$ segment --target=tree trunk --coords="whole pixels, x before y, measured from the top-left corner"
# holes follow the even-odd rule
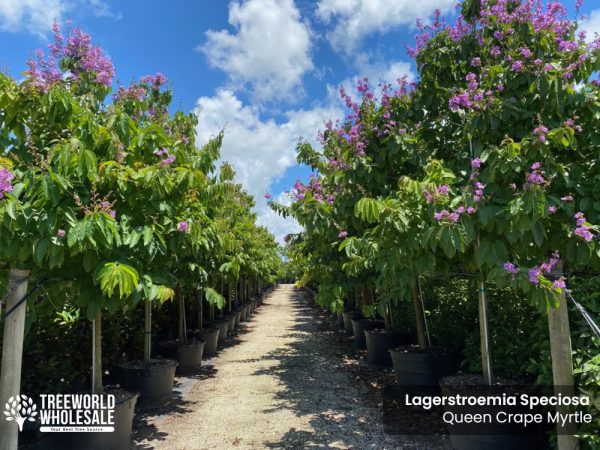
[[[421,302],[420,294],[420,290],[416,279],[411,291],[412,297],[415,314],[416,322],[416,327],[418,344],[421,350],[426,350],[429,348],[426,329],[426,321],[424,313],[423,306]]]
[[[145,314],[144,327],[144,362],[149,364],[151,356],[151,303],[147,298],[144,301]]]
[[[92,365],[92,394],[99,394],[103,393],[103,387],[102,352],[102,314],[100,309],[99,309],[92,323],[93,346],[92,357],[93,358]]]
[[[479,314],[480,336],[481,359],[483,371],[483,377],[486,384],[491,385],[493,384],[493,372],[491,350],[489,340],[489,328],[487,303],[486,286],[486,275],[482,272],[480,275],[480,280],[478,281],[479,291],[478,295],[479,301]]]
[[[11,312],[5,320],[2,350],[2,371],[0,375],[0,402],[2,406],[11,397],[20,393],[22,357],[26,308],[26,302],[23,302]],[[27,290],[29,271],[25,270],[10,269],[9,274],[8,296],[6,304],[6,313],[14,307],[25,297]],[[16,450],[18,445],[18,438],[19,428],[14,424],[1,418],[0,423],[0,450]]]
[[[179,316],[178,337],[181,344],[187,341],[186,336],[186,332],[185,309],[185,301],[182,293],[179,292],[178,300],[179,312]]]
[[[203,329],[203,290],[204,289],[200,288],[199,309],[199,322],[198,329],[201,330]],[[212,321],[212,316],[211,318],[211,323]]]

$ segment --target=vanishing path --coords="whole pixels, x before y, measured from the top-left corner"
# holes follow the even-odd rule
[[[180,398],[170,407],[158,415],[146,416],[135,424],[137,430],[134,449],[219,449],[308,448],[401,449],[408,448],[430,449],[437,448],[415,438],[385,435],[380,424],[381,414],[374,401],[367,401],[368,391],[357,384],[345,368],[340,365],[339,344],[330,333],[319,329],[313,310],[302,301],[302,292],[291,285],[279,285],[249,320],[241,325],[247,330],[238,334],[236,343],[222,350],[217,357],[207,363],[201,374],[193,378],[181,377],[177,379]]]

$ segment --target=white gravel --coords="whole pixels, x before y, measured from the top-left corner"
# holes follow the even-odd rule
[[[195,377],[177,378],[178,399],[169,407],[136,420],[135,448],[178,449],[294,449],[317,448],[360,449],[427,449],[448,448],[446,443],[437,444],[429,438],[384,435],[377,399],[367,398],[374,393],[352,379],[351,373],[341,363],[339,343],[328,333],[316,326],[314,312],[302,302],[302,292],[291,285],[280,285],[249,320],[241,325],[244,330],[234,338],[234,343],[224,349]]]

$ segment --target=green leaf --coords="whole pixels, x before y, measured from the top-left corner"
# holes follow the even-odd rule
[[[99,265],[96,270],[94,276],[96,282],[99,282],[102,290],[107,296],[111,296],[118,289],[120,299],[129,295],[137,288],[139,278],[138,273],[132,266],[118,262],[110,262]]]
[[[215,290],[211,288],[206,288],[205,291],[205,298],[208,303],[212,305],[216,305],[218,309],[222,309],[225,305],[226,303],[226,299],[220,294]]]

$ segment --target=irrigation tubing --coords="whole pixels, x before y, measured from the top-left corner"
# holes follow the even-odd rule
[[[41,283],[37,283],[33,288],[32,290],[28,292],[14,305],[3,314],[0,318],[0,322],[6,320],[10,315],[13,312],[22,304],[33,294],[37,291],[37,289],[41,287]]]
[[[600,328],[595,322],[591,316],[585,308],[581,304],[576,301],[571,292],[572,291],[566,291],[569,297],[579,311],[594,333],[600,339]]]

